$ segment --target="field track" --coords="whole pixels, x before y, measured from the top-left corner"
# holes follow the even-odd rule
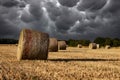
[[[119,47],[118,49],[112,48],[114,49],[103,49],[91,50],[87,48],[74,48],[70,47],[65,51],[54,52],[50,52],[49,55],[48,60],[44,61],[45,60],[27,60],[17,61],[16,56],[17,50],[17,46],[15,45],[0,45],[0,80],[120,80],[120,51]]]

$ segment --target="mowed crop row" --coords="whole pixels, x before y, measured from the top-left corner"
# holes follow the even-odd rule
[[[120,80],[120,49],[98,49],[92,50],[88,48],[86,48],[68,47],[67,50],[61,50],[57,52],[49,52],[48,56],[48,60],[24,60],[18,61],[16,57],[17,53],[17,46],[15,45],[0,45],[0,80],[10,80],[8,79],[15,80],[55,80]]]

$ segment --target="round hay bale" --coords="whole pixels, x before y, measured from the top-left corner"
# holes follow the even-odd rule
[[[99,44],[95,44],[97,45],[97,49],[101,48],[100,47],[100,45]]]
[[[48,56],[48,52],[49,40],[49,35],[46,33],[39,32],[27,29],[23,29],[20,34],[19,42],[18,46],[17,57],[18,60],[22,60],[23,58],[23,60],[27,59],[32,60],[36,59],[37,60],[46,60]]]
[[[66,47],[69,47],[69,45],[66,45]]]
[[[64,41],[58,41],[58,49],[61,50],[66,50],[66,42]]]
[[[110,45],[106,45],[105,48],[106,49],[110,49],[112,47]]]
[[[49,52],[57,52],[58,50],[58,42],[56,38],[50,38],[49,41]]]
[[[82,48],[82,45],[80,44],[77,45],[78,48]]]
[[[18,44],[15,44],[15,46],[18,46]]]
[[[90,43],[89,46],[90,49],[96,49],[97,47],[96,43]]]

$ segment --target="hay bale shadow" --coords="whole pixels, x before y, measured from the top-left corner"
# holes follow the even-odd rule
[[[63,61],[67,62],[74,61],[78,61],[91,62],[100,62],[103,61],[101,62],[108,61],[120,61],[120,59],[93,59],[95,58],[87,59],[62,59],[58,58],[60,59],[48,59],[48,61]]]

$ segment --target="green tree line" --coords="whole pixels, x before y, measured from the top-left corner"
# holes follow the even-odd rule
[[[101,45],[99,46],[111,45],[109,46],[115,47],[119,47],[120,45],[120,39],[118,38],[113,38],[115,39],[109,38],[98,37],[93,41],[96,43]]]
[[[18,42],[18,40],[12,39],[3,38],[3,40],[1,37],[0,42],[0,44],[17,44]]]
[[[120,45],[120,39],[118,38],[108,38],[99,37],[95,38],[93,42],[99,44],[101,45],[99,46],[111,45],[109,46],[115,47],[119,47]],[[84,46],[90,46],[88,45],[92,42],[89,40],[78,40],[70,39],[66,41],[67,45],[70,46],[75,47],[79,44],[83,45]],[[13,39],[1,38],[0,40],[0,44],[17,44],[18,42],[18,40]]]
[[[118,38],[113,38],[115,39],[109,38],[98,37],[94,39],[93,42],[97,44],[100,44],[100,46],[111,45],[109,46],[115,47],[119,47],[120,45],[120,39]],[[89,40],[76,40],[70,39],[66,41],[67,45],[70,46],[75,47],[79,44],[80,44],[84,46],[90,46],[88,45],[92,42]]]
[[[80,44],[84,46],[88,46],[90,42],[90,40],[75,40],[71,39],[67,41],[66,42],[68,46],[76,47],[79,43]]]

